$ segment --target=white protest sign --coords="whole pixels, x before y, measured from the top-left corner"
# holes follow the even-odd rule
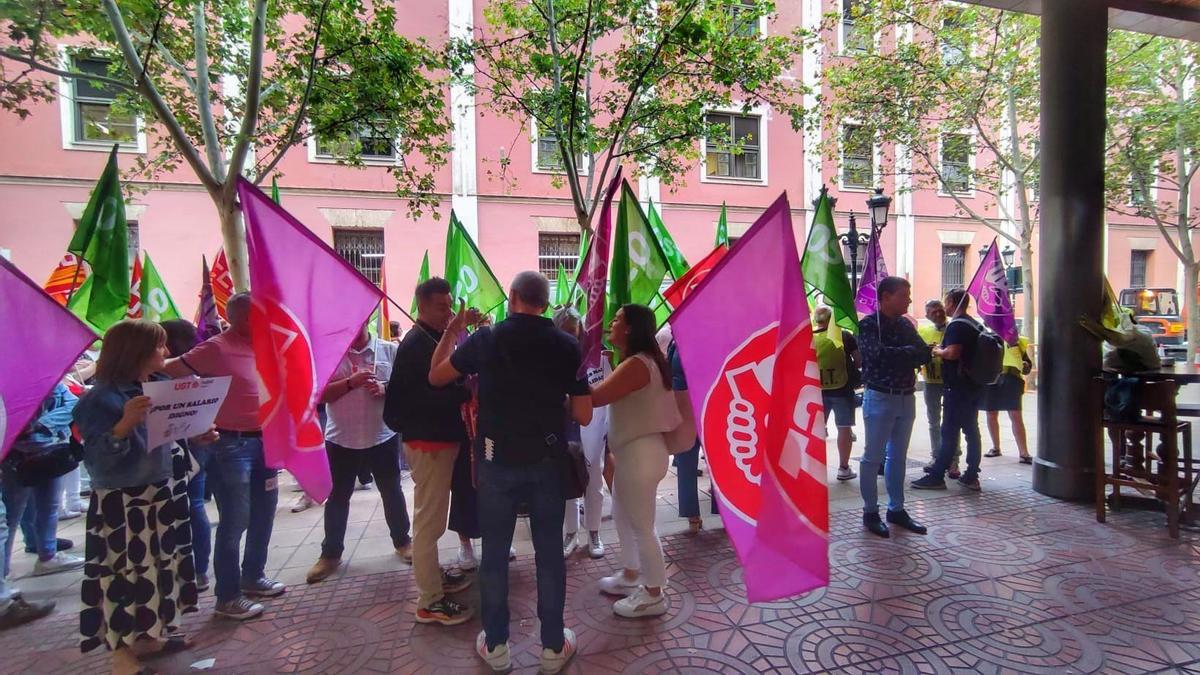
[[[186,378],[164,381],[145,382],[143,386],[143,393],[151,399],[151,408],[146,419],[147,435],[147,447],[154,448],[169,442],[204,434],[211,428],[218,410],[226,395],[231,381],[231,376],[209,378]]]

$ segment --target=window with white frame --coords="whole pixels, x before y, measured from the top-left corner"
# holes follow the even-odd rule
[[[710,178],[761,180],[761,160],[762,154],[761,117],[756,115],[743,115],[731,113],[711,113],[705,116],[706,125],[705,148],[705,175]]]
[[[873,49],[874,37],[862,24],[860,20],[866,11],[864,0],[841,0],[841,53],[850,55],[868,53]]]
[[[116,143],[131,147],[136,146],[138,139],[137,119],[135,115],[113,109],[118,90],[109,84],[82,78],[72,78],[72,120],[72,142],[79,144],[92,144],[109,145]],[[76,55],[71,57],[72,70],[101,77],[108,77],[110,60],[91,56]]]
[[[761,34],[760,22],[756,12],[756,4],[754,0],[738,0],[727,7],[733,24],[733,34],[742,37],[755,37]]]
[[[334,249],[344,259],[371,281],[377,285],[381,283],[384,258],[384,232],[378,229],[334,228],[333,233]]]
[[[948,193],[960,193],[969,192],[972,187],[972,137],[968,134],[953,133],[941,135],[941,171],[944,191]]]
[[[535,170],[545,172],[561,172],[565,170],[560,142],[556,134],[552,130],[542,129],[538,124],[533,124],[534,138]],[[584,153],[578,152],[575,158],[575,162],[578,173],[585,174],[587,170]]]
[[[874,186],[874,138],[864,126],[853,124],[842,125],[841,144],[842,157],[841,166],[841,187],[867,189]]]
[[[375,125],[367,123],[339,138],[317,136],[315,153],[317,157],[325,159],[341,159],[357,154],[364,160],[393,160],[397,157],[396,139]]]
[[[558,270],[560,265],[565,270],[573,272],[578,264],[581,235],[577,233],[551,232],[540,232],[538,236],[538,270],[543,274],[553,283],[557,281]]]
[[[968,48],[963,39],[964,34],[960,32],[965,26],[963,9],[959,7],[945,7],[941,22],[943,37],[949,33],[955,33],[952,39],[943,39],[940,46],[943,64],[949,67],[960,66],[965,62],[968,54]]]

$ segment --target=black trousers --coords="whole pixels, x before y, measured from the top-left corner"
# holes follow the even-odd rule
[[[321,558],[340,558],[343,552],[350,500],[357,478],[363,470],[369,470],[374,476],[383,505],[385,517],[394,546],[398,548],[410,543],[410,521],[400,481],[400,443],[398,435],[382,443],[366,449],[351,449],[326,441],[326,448],[329,459],[333,488],[325,506],[325,538],[322,544]]]

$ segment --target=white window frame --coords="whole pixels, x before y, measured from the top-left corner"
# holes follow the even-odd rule
[[[702,134],[700,138],[700,156],[699,171],[701,183],[761,186],[766,186],[768,182],[768,167],[770,107],[763,105],[755,106],[745,113],[736,102],[728,108],[705,109],[702,114],[705,118],[710,114],[726,114],[747,117],[757,117],[759,121],[759,129],[761,136],[759,143],[759,178],[745,178],[714,176],[708,176],[706,168],[707,160],[707,134]]]
[[[876,137],[872,137],[872,150],[871,185],[863,187],[845,185],[843,179],[844,157],[844,129],[848,126],[865,126],[856,119],[844,119],[837,129],[838,136],[837,140],[839,163],[837,169],[837,183],[839,191],[850,192],[855,192],[871,194],[879,183],[882,160],[881,147]]]
[[[536,119],[530,118],[529,134],[531,157],[531,169],[533,174],[550,175],[566,175],[565,167],[561,169],[544,168],[539,166],[538,157],[538,142],[539,142]],[[591,153],[581,152],[582,162],[576,167],[578,175],[585,176],[589,174],[593,159]]]
[[[318,140],[315,133],[310,132],[306,144],[308,163],[319,164],[350,166],[344,157],[341,157],[320,153],[318,149]],[[360,158],[363,166],[381,166],[386,167],[403,165],[403,156],[400,150],[401,136],[397,135],[393,140],[394,155],[390,158],[379,156],[364,156]]]
[[[58,79],[58,96],[60,112],[62,144],[63,150],[71,150],[110,153],[114,144],[109,141],[80,141],[75,139],[75,78],[60,77]],[[136,132],[136,139],[134,143],[117,143],[119,154],[147,154],[147,142],[144,119],[138,114],[135,118]],[[60,45],[58,51],[60,70],[71,72],[76,51],[65,45]]]
[[[758,17],[758,38],[761,39],[767,37],[767,32],[768,26],[767,15],[765,15]],[[751,0],[739,0],[734,4],[745,4]]]
[[[962,3],[948,0],[943,3],[949,8],[955,9],[959,11],[966,11],[967,7]],[[977,45],[971,43],[964,54],[964,59],[977,55]],[[939,55],[942,60],[943,65],[947,65],[945,62],[945,46],[939,43]],[[940,25],[944,28],[945,24],[944,17]]]
[[[965,131],[947,131],[939,133],[937,158],[939,171],[944,175],[943,148],[944,136],[951,135],[965,136],[969,138],[971,152],[968,158],[968,164],[970,172],[968,179],[968,189],[960,192],[952,192],[947,189],[944,181],[938,180],[938,195],[944,197],[974,198],[975,194],[975,184],[973,176],[976,170],[977,146],[977,136],[972,130]]]
[[[836,0],[838,17],[837,24],[838,25],[837,32],[838,39],[837,50],[838,55],[848,57],[855,57],[864,52],[853,51],[853,52],[847,50],[845,28],[845,22],[846,18],[843,6],[843,0]],[[871,36],[872,50],[877,52],[880,47],[880,34],[876,33]]]
[[[1156,159],[1151,165],[1150,169],[1152,177],[1152,181],[1150,185],[1150,200],[1151,204],[1157,204],[1159,190],[1158,186],[1159,182],[1159,161]],[[1134,186],[1132,182],[1126,185],[1126,206],[1133,208],[1140,208],[1134,201],[1133,194]],[[1152,217],[1150,216],[1143,216],[1139,213],[1134,213],[1139,217]]]

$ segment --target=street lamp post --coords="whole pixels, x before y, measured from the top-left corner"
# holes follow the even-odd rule
[[[1015,275],[1014,270],[1020,271],[1020,267],[1014,265],[1015,250],[1007,243],[1000,253],[1003,268],[1005,272],[1005,277],[1008,282],[1008,292],[1011,299],[1015,300],[1015,296],[1020,293],[1020,289],[1014,284],[1016,273]],[[984,245],[979,252],[981,262],[984,260],[990,251],[990,245]]]
[[[892,199],[884,195],[882,188],[875,188],[874,193],[867,201],[868,213],[871,220],[870,231],[865,233],[858,231],[855,213],[850,212],[848,232],[838,235],[838,241],[849,250],[851,265],[851,276],[852,296],[857,297],[859,278],[857,264],[860,247],[866,247],[869,243],[872,235],[878,237],[887,224],[890,206]],[[836,200],[831,200],[831,207],[836,206]]]

